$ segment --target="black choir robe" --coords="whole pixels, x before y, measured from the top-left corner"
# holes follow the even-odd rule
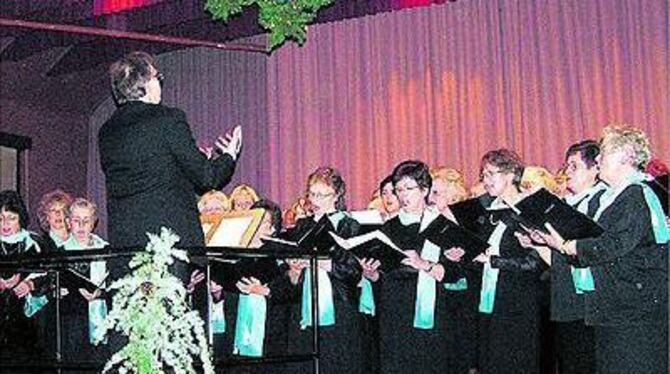
[[[320,362],[321,372],[325,374],[338,373],[362,373],[361,329],[362,323],[362,318],[358,312],[358,292],[357,288],[362,276],[362,269],[358,261],[352,254],[337,246],[330,248],[332,259],[332,271],[328,273],[332,285],[335,314],[335,324],[331,326],[319,326],[321,357]],[[305,354],[312,351],[312,327],[301,329],[300,325],[303,282],[305,274],[310,269],[304,269],[297,284],[292,286],[292,301],[289,313],[288,336],[288,353],[293,354]],[[340,236],[346,238],[354,236],[358,233],[360,226],[357,221],[345,214],[336,224],[336,233]],[[297,221],[296,226],[281,236],[295,241],[314,226],[316,222],[311,216]],[[311,372],[312,366],[311,362],[296,364],[286,364],[284,372],[289,373]],[[286,277],[285,281],[290,282]]]
[[[396,269],[388,269],[380,268],[380,278],[375,284],[375,298],[379,328],[379,372],[383,374],[398,373],[450,373],[451,365],[446,356],[447,344],[445,333],[447,326],[445,304],[445,290],[441,281],[436,281],[436,297],[434,315],[434,327],[430,329],[420,329],[414,328],[415,305],[419,272],[408,266],[402,265]],[[419,238],[420,223],[405,225],[398,216],[384,223],[380,230],[402,249],[415,249],[420,255],[424,244],[423,240]],[[442,254],[439,261],[445,268],[445,281],[453,281],[457,280],[451,273],[451,265]],[[436,211],[433,217],[438,217]]]
[[[479,346],[479,365],[482,374],[501,373],[535,374],[539,372],[540,284],[540,273],[546,268],[536,251],[523,248],[514,235],[515,231],[521,230],[517,221],[512,218],[513,212],[509,209],[489,210],[487,219],[483,220],[480,235],[488,239],[499,224],[503,223],[507,226],[502,236],[499,255],[491,257],[491,268],[500,269],[497,284],[493,313],[480,313]]]
[[[566,374],[589,374],[595,372],[595,347],[593,327],[586,325],[584,321],[585,311],[585,295],[576,293],[571,272],[571,266],[573,262],[571,258],[557,251],[552,251],[550,272],[551,276],[551,293],[550,314],[551,320],[555,321],[557,361],[560,372]],[[588,194],[581,200],[574,203],[574,207],[584,204],[585,214],[593,218],[600,205],[600,198],[605,190],[596,191],[594,187],[594,192]]]
[[[445,336],[447,340],[447,357],[450,361],[453,373],[467,373],[470,369],[479,367],[479,313],[478,308],[480,295],[482,275],[482,263],[467,261],[463,260],[459,262],[450,264],[457,269],[457,278],[465,278],[467,283],[467,290],[445,290],[446,304],[447,332]],[[461,217],[456,216],[457,223],[478,236],[482,237],[488,222],[488,215],[484,209],[489,206],[493,199],[490,195],[486,194],[472,199],[481,205],[481,215],[477,216],[472,215]],[[477,255],[468,248],[462,248],[468,253],[463,257],[470,258]]]
[[[291,290],[282,274],[286,271],[286,265],[281,264],[278,277],[267,284],[270,289],[270,294],[266,298],[267,305],[266,314],[265,333],[263,347],[263,357],[285,356],[287,349],[287,330]],[[238,303],[240,293],[225,289],[222,293],[224,301],[224,313],[226,325],[224,333],[214,334],[214,357],[217,361],[221,359],[225,361],[234,358],[249,358],[244,356],[233,355],[236,327]],[[255,364],[225,367],[220,371],[223,373],[279,373],[280,364]],[[222,282],[219,278],[222,274],[212,274],[212,280]]]
[[[3,362],[14,361],[30,362],[36,359],[52,358],[49,341],[56,336],[47,333],[48,316],[44,307],[31,317],[27,317],[24,313],[25,298],[18,299],[11,290],[2,290],[0,294],[0,358]],[[35,244],[30,246],[24,241],[13,243],[0,242],[0,257],[10,256],[48,251],[48,244],[38,235],[30,234],[31,238]],[[48,294],[50,290],[51,278],[49,275],[33,279],[35,289],[30,293],[34,297],[40,297]],[[33,373],[42,371],[35,369],[11,369],[14,373]],[[0,276],[5,279],[10,278],[15,272],[8,270],[2,270]],[[22,272],[22,279],[29,275]]]
[[[595,326],[597,367],[600,373],[667,373],[668,357],[668,243],[657,245],[651,223],[651,216],[644,197],[642,186],[630,185],[624,189],[608,207],[604,209],[598,221],[605,231],[600,237],[576,241],[577,253],[576,260],[578,265],[591,267],[595,283],[595,291],[586,294],[586,323]]]

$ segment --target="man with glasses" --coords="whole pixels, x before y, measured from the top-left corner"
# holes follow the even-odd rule
[[[113,95],[118,107],[111,117],[102,127],[99,133],[99,146],[101,163],[106,179],[109,241],[113,247],[144,247],[148,240],[146,232],[159,233],[161,226],[172,228],[181,239],[178,245],[182,247],[204,246],[204,239],[198,218],[197,195],[209,190],[222,188],[231,180],[241,148],[242,140],[241,129],[237,126],[233,133],[217,139],[215,155],[204,155],[197,147],[183,111],[162,105],[161,100],[163,75],[159,72],[152,56],[144,52],[133,52],[113,64],[109,70]]]

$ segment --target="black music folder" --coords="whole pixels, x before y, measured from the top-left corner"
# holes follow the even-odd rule
[[[548,191],[542,188],[519,202],[512,208],[515,213],[512,217],[528,228],[532,228],[547,232],[545,224],[549,222],[565,240],[572,240],[596,237],[603,233],[603,228],[590,218]]]
[[[387,271],[394,270],[401,266],[401,261],[407,257],[401,248],[396,245],[389,237],[380,230],[376,230],[362,235],[346,239],[342,238],[331,232],[330,234],[338,245],[343,248],[352,252],[357,258],[361,259],[365,258],[370,259],[375,259],[381,262],[380,266],[382,270]]]
[[[478,230],[476,229],[487,221],[488,213],[482,202],[482,198],[474,198],[466,200],[448,206],[459,224],[471,231]]]
[[[239,293],[236,283],[245,277],[248,278],[252,277],[257,279],[263,284],[269,283],[279,275],[279,266],[276,259],[272,258],[243,258],[239,259],[219,258],[214,258],[210,260],[212,278],[223,287],[224,291]]]
[[[60,272],[60,280],[63,287],[68,289],[72,292],[83,288],[88,292],[92,294],[99,289],[104,290],[103,286],[107,278],[107,276],[100,282],[97,283],[92,281],[88,276],[72,267],[69,267]]]
[[[328,252],[330,248],[336,244],[328,232],[334,232],[335,228],[327,215],[325,215],[312,225],[313,226],[303,233],[295,241],[295,236],[291,235],[287,235],[287,232],[281,233],[278,238],[262,238],[263,243],[275,249],[285,250],[296,249],[312,250],[316,249],[321,252]],[[287,240],[288,237],[292,240]]]
[[[418,235],[431,242],[445,250],[455,247],[461,247],[465,252],[462,261],[470,262],[478,255],[486,250],[489,246],[488,242],[464,227],[459,225],[440,215],[425,229]]]

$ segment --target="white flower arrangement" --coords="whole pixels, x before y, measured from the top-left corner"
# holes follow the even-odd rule
[[[103,369],[103,374],[117,367],[119,373],[153,374],[162,373],[168,368],[176,374],[196,373],[194,366],[194,356],[198,356],[205,374],[215,373],[205,333],[204,324],[197,311],[190,310],[186,302],[187,291],[181,281],[169,273],[168,268],[176,259],[189,263],[186,251],[173,248],[180,238],[169,229],[162,226],[160,236],[148,233],[149,241],[145,251],[135,255],[130,263],[131,272],[108,287],[108,291],[115,291],[111,310],[106,319],[103,326],[105,333],[114,330],[128,337],[128,343],[112,356]]]

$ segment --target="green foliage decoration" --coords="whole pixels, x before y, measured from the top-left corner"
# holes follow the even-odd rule
[[[146,250],[135,255],[130,263],[131,273],[112,283],[106,290],[114,291],[112,308],[103,325],[107,334],[112,329],[128,338],[127,344],[112,356],[103,369],[103,373],[117,369],[118,373],[157,374],[168,371],[177,374],[196,374],[194,357],[198,357],[204,373],[213,374],[214,370],[204,328],[204,324],[197,311],[191,310],[186,302],[187,291],[181,281],[169,273],[168,268],[177,260],[188,262],[187,252],[173,248],[180,238],[163,226],[160,235],[150,234]]]
[[[205,9],[212,14],[214,19],[226,22],[233,16],[242,12],[243,8],[255,5],[259,10],[259,23],[262,27],[270,32],[268,39],[269,48],[273,49],[281,45],[287,40],[292,40],[302,45],[306,39],[307,25],[314,20],[319,9],[331,4],[334,0],[207,0]]]

